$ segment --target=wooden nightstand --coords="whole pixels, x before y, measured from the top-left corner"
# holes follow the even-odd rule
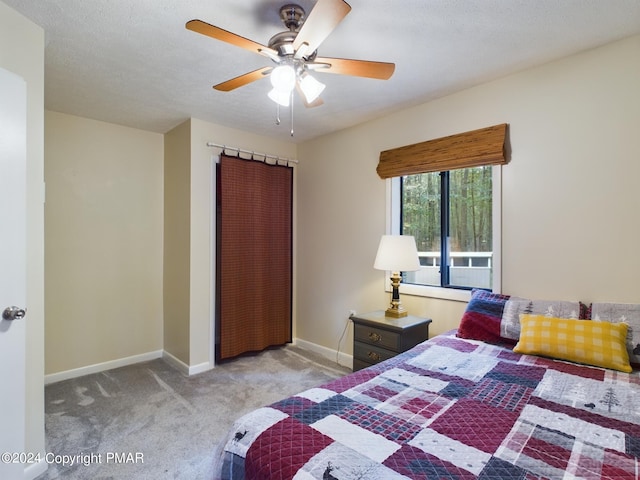
[[[429,324],[433,320],[409,315],[405,317],[398,318],[386,317],[383,310],[351,316],[354,325],[353,368],[354,371],[373,365],[397,355],[428,339]]]

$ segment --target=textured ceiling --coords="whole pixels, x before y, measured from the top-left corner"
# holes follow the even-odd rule
[[[276,125],[276,105],[266,96],[270,88],[268,80],[261,80],[227,93],[211,89],[213,85],[271,63],[268,58],[187,30],[183,25],[195,17],[265,45],[273,34],[285,30],[277,13],[286,0],[1,0],[45,29],[45,107],[56,111],[162,133],[191,117],[297,143],[571,54],[640,33],[640,0],[349,0],[352,10],[318,49],[321,56],[393,62],[397,69],[388,81],[320,73],[316,76],[328,86],[322,96],[325,105],[307,110],[299,101],[293,107],[294,137],[290,137],[290,110],[281,111],[281,125]],[[309,14],[315,1],[298,0]]]

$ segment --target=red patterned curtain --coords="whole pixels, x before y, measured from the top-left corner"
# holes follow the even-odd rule
[[[217,322],[216,351],[220,360],[234,357],[246,352],[260,351],[270,346],[285,344],[292,341],[292,232],[293,168],[286,166],[274,165],[222,155],[218,166],[217,185]]]

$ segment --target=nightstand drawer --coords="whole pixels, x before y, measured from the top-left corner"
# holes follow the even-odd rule
[[[431,319],[417,317],[410,315],[400,318],[386,317],[384,311],[377,311],[368,313],[350,316],[354,325],[353,362],[354,371],[370,366],[390,358],[409,349],[428,338],[429,326]]]
[[[393,357],[398,354],[397,352],[391,351],[378,347],[356,341],[354,344],[354,358],[370,364],[375,364]]]
[[[400,352],[401,343],[400,339],[401,339],[400,333],[360,324],[354,324],[354,341],[392,350],[395,352]]]

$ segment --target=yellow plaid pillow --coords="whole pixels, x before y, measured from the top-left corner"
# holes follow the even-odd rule
[[[626,340],[628,325],[624,323],[614,323],[586,320],[553,318],[542,315],[520,314],[521,332],[519,340],[513,350],[517,353],[539,355],[628,372],[632,372],[626,346]]]

